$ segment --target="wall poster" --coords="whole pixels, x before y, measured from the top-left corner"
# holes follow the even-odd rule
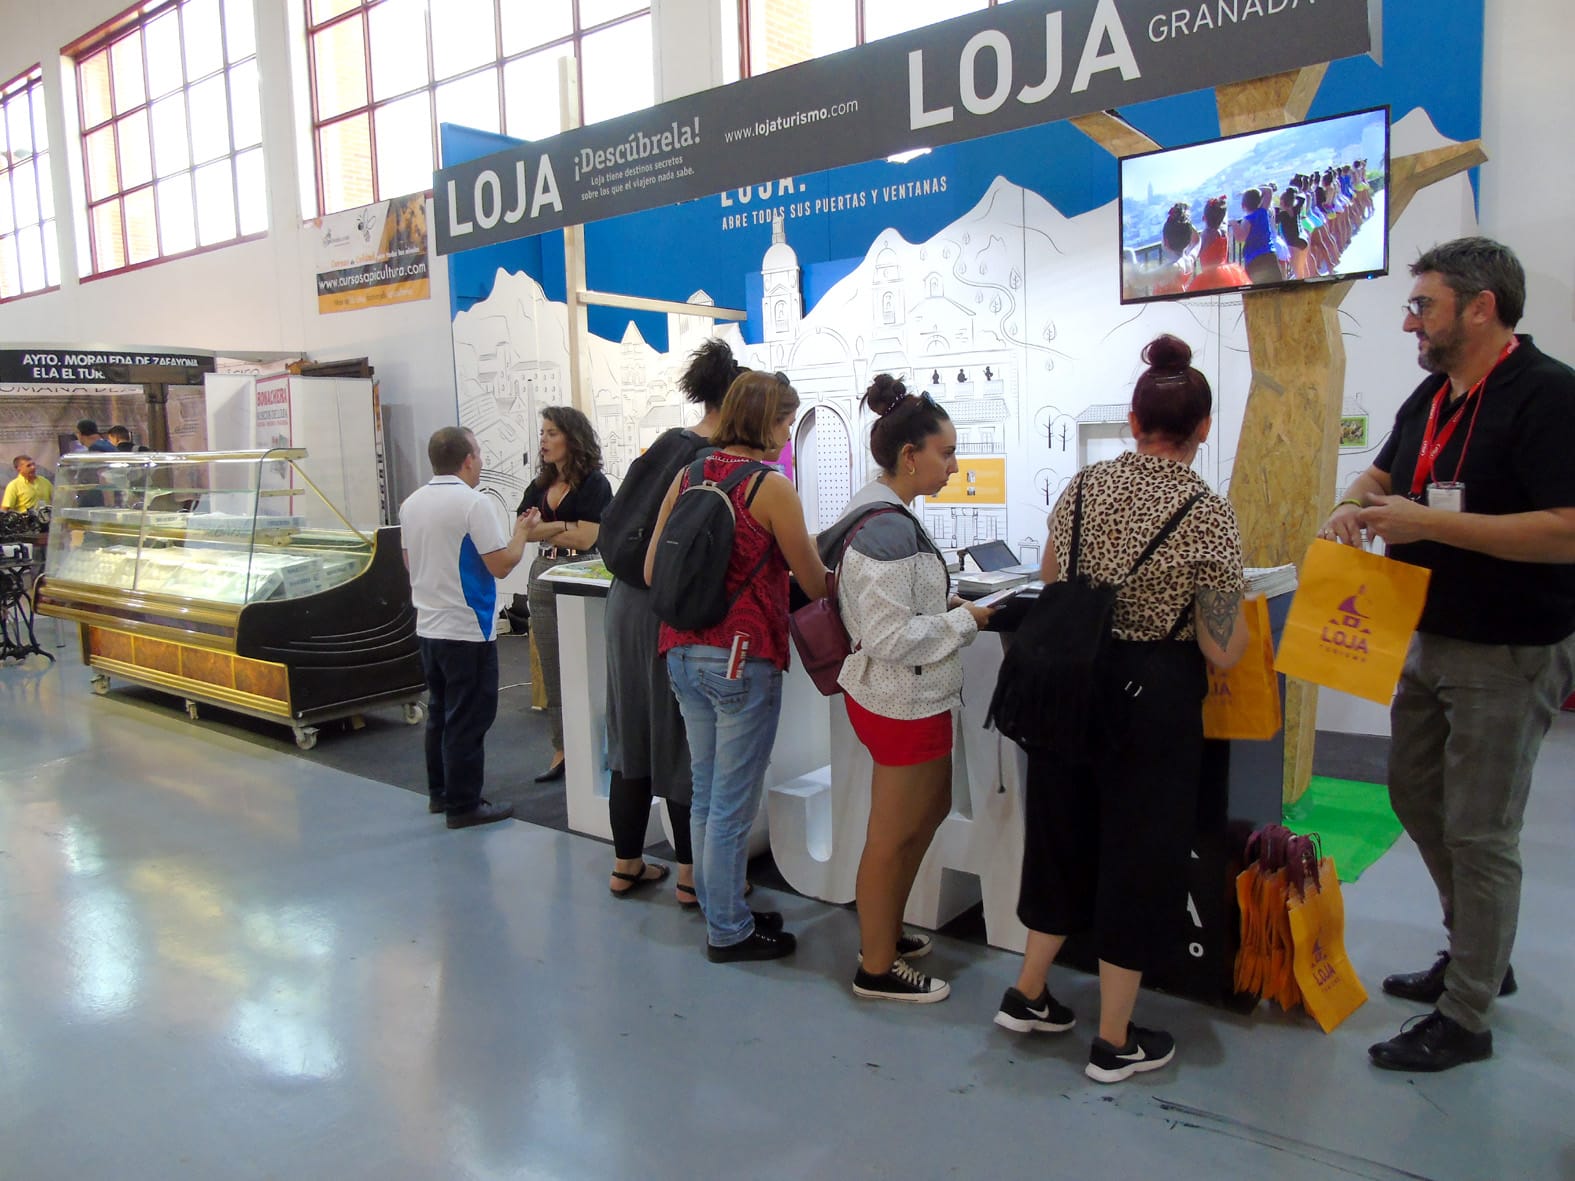
[[[314,219],[317,300],[320,315],[424,299],[430,296],[426,195],[415,194]]]

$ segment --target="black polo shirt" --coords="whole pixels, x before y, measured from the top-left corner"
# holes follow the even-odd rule
[[[1464,416],[1434,465],[1433,480],[1459,479],[1463,484],[1466,512],[1499,515],[1575,506],[1575,370],[1537,350],[1529,336],[1521,335],[1519,348],[1494,369],[1482,393],[1452,411]],[[1557,643],[1575,631],[1575,565],[1509,561],[1433,542],[1389,546],[1391,558],[1429,568],[1432,574],[1419,629],[1427,633],[1489,644],[1542,645]],[[1409,494],[1432,401],[1445,377],[1430,374],[1404,403],[1373,465],[1390,475],[1395,494]],[[1441,431],[1451,415],[1447,404],[1438,423]]]

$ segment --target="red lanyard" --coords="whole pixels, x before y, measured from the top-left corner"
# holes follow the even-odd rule
[[[1434,397],[1426,424],[1417,462],[1413,475],[1411,493],[1414,498],[1422,493],[1433,473],[1437,458],[1450,441],[1464,414],[1464,408],[1444,425],[1442,432],[1438,428],[1438,419],[1450,386],[1450,381],[1447,376]],[[1518,338],[1512,336],[1493,364],[1480,380],[1466,392],[1464,398],[1467,403],[1475,396],[1483,393],[1486,382],[1493,372],[1518,346]],[[1470,426],[1455,468],[1454,478],[1458,480],[1471,439],[1483,397],[1478,397],[1472,412]]]

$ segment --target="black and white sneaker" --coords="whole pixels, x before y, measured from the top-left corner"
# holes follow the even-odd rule
[[[1014,987],[1008,987],[993,1022],[999,1026],[1017,1033],[1046,1032],[1063,1032],[1075,1026],[1075,1016],[1072,1010],[1059,1002],[1045,989],[1037,1000],[1031,1000]]]
[[[933,948],[933,939],[928,935],[903,931],[896,940],[896,953],[899,958],[910,961],[921,958],[929,954]]]
[[[910,961],[924,957],[933,950],[933,939],[928,935],[908,932],[904,931],[896,940],[896,957]],[[858,957],[862,962],[862,950]]]
[[[878,975],[868,973],[861,967],[857,970],[852,986],[855,995],[864,999],[879,999],[918,1004],[934,1003],[945,999],[950,994],[950,985],[944,981],[928,976],[912,967],[903,958],[897,958],[886,973]]]
[[[1167,1032],[1144,1029],[1129,1023],[1127,1044],[1119,1048],[1097,1036],[1093,1041],[1085,1074],[1097,1082],[1108,1084],[1124,1081],[1134,1074],[1158,1069],[1169,1063],[1174,1057],[1175,1047],[1173,1038]]]

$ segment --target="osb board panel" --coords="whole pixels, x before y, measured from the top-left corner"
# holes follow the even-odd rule
[[[180,663],[181,646],[171,642],[151,639],[146,637],[134,637],[133,642],[134,663],[140,667],[146,668],[171,675],[180,675],[181,670]]]
[[[244,692],[282,702],[289,702],[287,673],[284,666],[235,657],[234,662],[235,688]]]
[[[1284,739],[1283,800],[1288,806],[1300,799],[1310,784],[1316,729],[1317,687],[1289,679],[1286,686]]]
[[[1349,287],[1345,284],[1247,295],[1244,301],[1253,374],[1229,495],[1240,526],[1247,566],[1268,566],[1299,561],[1333,503],[1338,451],[1339,411],[1344,387],[1345,351],[1334,306]]]
[[[1326,63],[1220,87],[1215,91],[1222,135],[1230,135],[1280,126],[1304,119],[1327,69]]]
[[[133,663],[133,650],[132,637],[126,633],[118,632],[91,625],[88,629],[88,649],[90,654],[120,661],[126,663]]]

